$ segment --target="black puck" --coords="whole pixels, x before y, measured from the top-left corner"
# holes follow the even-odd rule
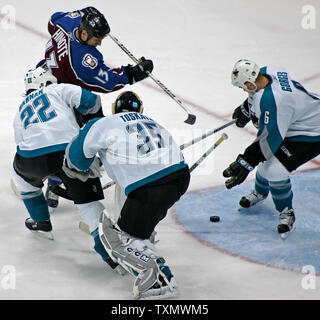
[[[210,221],[213,222],[219,222],[220,221],[220,217],[218,216],[210,216]]]

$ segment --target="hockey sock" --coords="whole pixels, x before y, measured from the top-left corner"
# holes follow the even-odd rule
[[[34,221],[39,222],[50,220],[50,216],[48,208],[48,205],[42,192],[41,193],[41,194],[34,197],[29,198],[33,195],[29,193],[29,197],[24,199],[23,200],[25,206],[28,211],[30,216]],[[26,196],[25,194],[21,193],[21,197]]]
[[[284,208],[292,209],[292,203],[293,195],[291,187],[291,182],[289,177],[289,179],[280,181],[269,181],[270,189],[271,194],[276,208],[279,212],[282,212]]]
[[[257,172],[256,174],[255,185],[255,190],[260,194],[264,195],[268,195],[270,187],[269,186],[269,181],[263,177]]]
[[[95,245],[94,244],[94,249],[102,258],[106,263],[109,258],[110,260],[110,257],[106,250],[105,249],[99,237],[98,228],[91,232],[91,236],[93,237]]]

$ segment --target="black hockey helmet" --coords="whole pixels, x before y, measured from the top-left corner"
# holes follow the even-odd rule
[[[110,31],[110,28],[107,21],[102,13],[98,12],[92,12],[85,14],[82,18],[82,19],[80,23],[79,30],[80,34],[82,30],[86,30],[88,34],[88,38],[89,40],[93,36],[97,38],[102,39],[108,35]]]
[[[112,114],[114,114],[126,111],[131,111],[141,113],[143,112],[143,102],[142,102],[137,94],[131,91],[125,91],[118,96],[115,101],[112,105]]]

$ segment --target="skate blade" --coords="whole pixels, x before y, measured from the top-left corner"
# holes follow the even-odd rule
[[[54,240],[54,237],[52,232],[50,232],[52,231],[48,232],[37,230],[31,230],[32,233],[37,236],[44,239],[50,240]]]
[[[296,228],[294,225],[293,227],[290,231],[280,234],[281,239],[284,240],[288,238],[288,237]]]

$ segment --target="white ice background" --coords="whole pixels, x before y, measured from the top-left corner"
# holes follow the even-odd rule
[[[43,58],[45,43],[48,38],[47,23],[50,15],[56,11],[70,11],[90,5],[95,6],[104,13],[111,27],[112,34],[120,39],[137,57],[144,56],[154,61],[154,74],[197,115],[197,123],[192,126],[184,123],[186,116],[183,110],[149,79],[124,89],[135,90],[144,102],[145,112],[171,131],[178,143],[186,142],[192,137],[228,122],[235,107],[239,105],[246,96],[242,91],[231,86],[230,72],[235,62],[241,58],[252,59],[260,65],[273,65],[286,67],[295,79],[302,82],[309,90],[320,93],[320,43],[319,39],[320,9],[319,2],[315,0],[240,0],[190,0],[80,1],[36,1],[0,0],[0,108],[1,112],[0,141],[1,150],[0,165],[0,299],[131,299],[133,278],[129,276],[121,277],[109,269],[92,249],[93,240],[78,229],[79,216],[71,201],[61,200],[60,206],[52,216],[55,240],[49,241],[37,238],[25,228],[24,221],[28,216],[23,204],[10,190],[10,172],[15,151],[12,122],[15,113],[22,99],[24,73]],[[272,268],[228,255],[206,246],[188,235],[173,217],[172,210],[157,228],[159,242],[158,249],[168,261],[179,285],[181,294],[178,299],[319,299],[320,278],[315,289],[305,290],[301,283],[306,274]],[[254,139],[255,129],[251,124],[244,130],[232,126],[223,131],[230,136],[193,174],[188,192],[223,185],[224,181],[221,172]],[[105,39],[99,49],[103,53],[106,63],[112,66],[126,65],[133,62],[109,39]],[[186,159],[190,164],[219,136],[208,138],[207,142],[185,152]],[[16,273],[15,289],[5,287],[6,266],[13,266]],[[112,103],[119,93],[102,94],[105,115],[110,113]],[[105,194],[104,204],[111,211],[113,204],[113,192],[110,188]],[[6,20],[8,10],[16,14],[13,28]],[[300,169],[311,169],[319,167],[319,163],[311,162]],[[305,18],[308,13],[314,14],[315,24]],[[248,180],[254,179],[254,174],[250,174]]]

